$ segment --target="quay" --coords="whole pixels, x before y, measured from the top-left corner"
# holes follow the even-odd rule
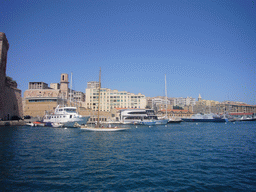
[[[26,122],[23,120],[18,120],[20,121],[16,120],[11,120],[13,121],[0,121],[0,127],[7,126],[21,126],[26,125]]]

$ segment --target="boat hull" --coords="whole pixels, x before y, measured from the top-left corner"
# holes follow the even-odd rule
[[[170,120],[169,119],[168,124],[177,123],[181,123],[183,121],[181,120]]]
[[[236,121],[256,121],[256,118],[250,118],[246,119],[240,119]]]
[[[158,120],[155,120],[157,126],[158,125],[166,125],[167,124],[169,120],[167,119],[162,119]]]
[[[54,127],[54,124],[62,124],[64,128],[65,127],[78,127],[82,125],[85,125],[89,119],[91,117],[87,116],[85,117],[74,118],[70,120],[69,119],[57,120],[54,119],[52,120],[45,121],[46,126]]]

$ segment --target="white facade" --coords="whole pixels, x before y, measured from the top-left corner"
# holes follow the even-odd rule
[[[167,101],[165,100],[167,99],[159,98],[153,98],[152,101],[152,105],[166,105],[166,102],[167,102],[167,105],[170,105],[170,101],[168,98]]]
[[[101,88],[100,93],[100,105],[99,110],[102,111],[109,111],[114,108],[125,108],[144,109],[146,106],[146,96],[139,93],[138,95],[124,91],[113,90],[106,88]],[[94,110],[98,110],[99,89],[97,88],[87,88],[86,91],[86,108]]]
[[[182,107],[191,105],[195,105],[196,100],[194,100],[196,99],[191,97],[183,98],[184,97],[180,97],[178,98],[172,98],[173,102],[173,105],[176,106],[180,106]]]

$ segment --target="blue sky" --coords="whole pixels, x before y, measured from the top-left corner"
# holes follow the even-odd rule
[[[242,0],[223,1],[207,0],[153,0],[118,0],[92,1],[86,0],[78,1],[49,0],[39,1],[12,0],[14,1],[2,1],[0,8],[0,31],[6,33],[10,46],[8,53],[7,75],[11,77],[18,82],[18,87],[24,92],[28,87],[29,82],[41,81],[50,84],[59,82],[61,73],[73,74],[73,89],[84,92],[88,81],[97,81],[100,66],[102,70],[102,87],[135,93],[142,93],[149,97],[165,95],[164,76],[166,73],[168,97],[192,97],[197,98],[200,92],[203,99],[222,101],[228,100],[245,102],[256,105],[256,1]]]

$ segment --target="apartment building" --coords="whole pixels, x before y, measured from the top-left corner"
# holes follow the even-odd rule
[[[99,111],[111,111],[112,109],[119,108],[139,108],[144,109],[146,106],[146,97],[140,93],[138,94],[131,93],[124,91],[113,90],[106,88],[101,88],[100,91],[100,104],[99,101],[99,89],[97,85],[97,82],[94,82],[93,87],[91,82],[90,81],[87,85],[86,94],[86,108],[88,109],[92,109],[93,111],[97,111],[99,106]]]
[[[193,105],[191,106],[195,105],[196,101],[195,98],[190,97],[182,98],[184,97],[179,97],[177,98],[171,98],[171,100],[173,104],[173,106],[178,106],[183,107]]]

